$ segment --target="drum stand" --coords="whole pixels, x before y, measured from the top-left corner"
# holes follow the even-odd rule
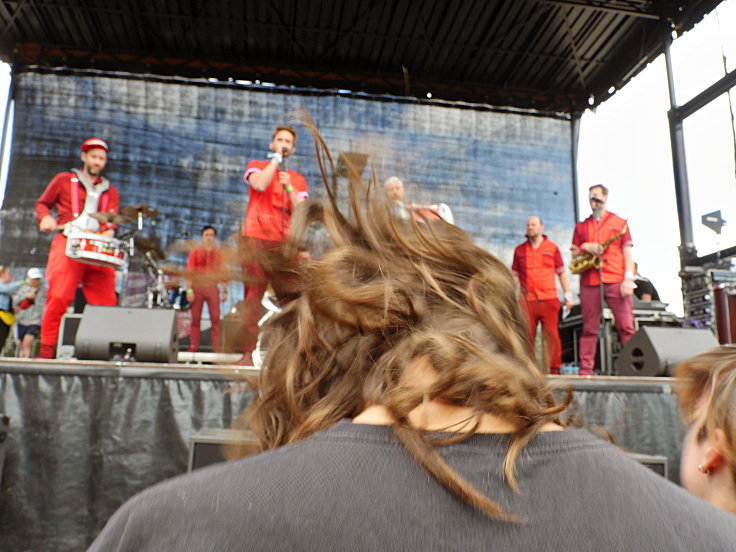
[[[169,307],[168,296],[166,287],[164,283],[164,275],[163,270],[158,266],[150,251],[145,254],[146,260],[145,265],[152,282],[146,287],[146,308],[165,308]]]

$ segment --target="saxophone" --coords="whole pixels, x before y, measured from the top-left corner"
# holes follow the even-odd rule
[[[580,274],[591,268],[598,269],[601,265],[601,256],[585,252],[583,252],[573,258],[569,266],[571,273],[576,274]],[[623,236],[626,232],[628,227],[628,223],[625,223],[620,233],[615,234],[603,243],[601,245],[604,252],[613,242]]]

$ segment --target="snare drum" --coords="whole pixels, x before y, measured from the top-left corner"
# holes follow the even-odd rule
[[[73,232],[67,237],[66,255],[70,258],[83,263],[100,266],[114,268],[119,268],[124,266],[126,261],[127,252],[122,241],[113,237],[87,232]]]

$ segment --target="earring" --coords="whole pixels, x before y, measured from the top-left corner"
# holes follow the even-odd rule
[[[698,467],[698,471],[706,475],[709,475],[710,473],[710,469],[703,469],[702,464],[699,464]]]

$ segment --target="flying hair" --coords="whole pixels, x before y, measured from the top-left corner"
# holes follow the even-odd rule
[[[313,121],[306,116],[304,123],[314,135],[316,156],[327,195],[323,203],[309,199],[298,206],[292,219],[290,248],[301,242],[311,224],[322,224],[333,246],[319,259],[301,266],[302,295],[271,320],[263,331],[269,344],[262,371],[253,383],[257,394],[242,420],[259,438],[264,450],[295,442],[362,412],[369,405],[383,405],[395,421],[391,430],[417,463],[453,494],[499,520],[521,521],[464,479],[438,454],[438,447],[470,437],[478,428],[481,414],[490,413],[507,421],[514,426],[503,467],[504,478],[513,490],[518,490],[514,469],[519,454],[547,422],[557,422],[572,398],[569,392],[562,402],[536,367],[528,341],[526,324],[515,295],[515,284],[509,269],[497,258],[474,244],[469,234],[443,221],[399,220],[386,203],[375,173],[365,182],[347,159],[347,185],[336,176],[334,160]],[[435,399],[476,412],[458,432],[427,432],[413,425],[408,414],[423,402]],[[411,362],[422,359],[438,376],[428,388],[419,388],[402,376]]]

